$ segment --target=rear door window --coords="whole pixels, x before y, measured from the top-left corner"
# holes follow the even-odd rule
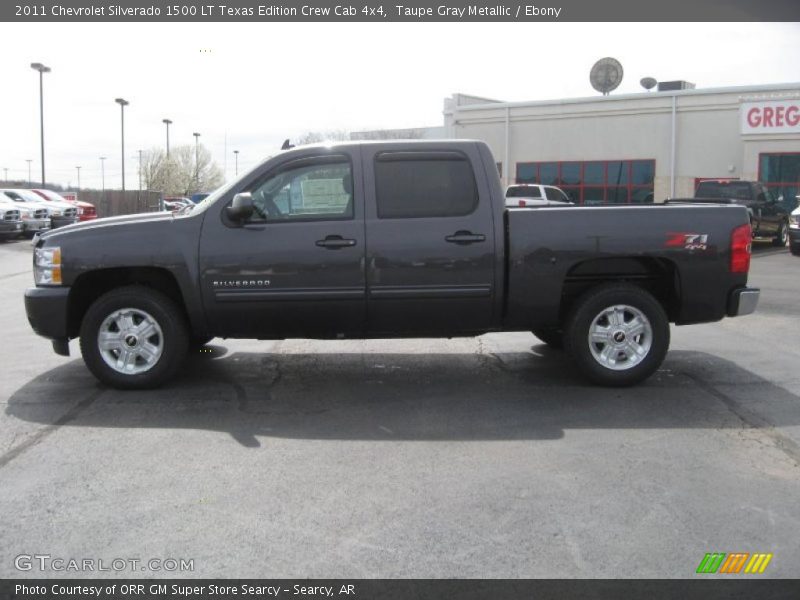
[[[382,219],[446,217],[464,216],[473,213],[478,203],[478,194],[474,174],[467,157],[457,152],[388,152],[377,155],[375,161],[377,208],[378,217]]]

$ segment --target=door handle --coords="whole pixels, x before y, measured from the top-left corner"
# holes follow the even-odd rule
[[[461,245],[465,245],[473,243],[484,242],[486,238],[486,236],[482,234],[474,234],[469,231],[457,231],[456,233],[445,237],[445,242],[453,243]]]
[[[344,239],[338,235],[330,235],[322,240],[318,240],[315,242],[316,246],[331,249],[338,249],[346,247],[351,247],[356,245],[356,240],[352,239]]]

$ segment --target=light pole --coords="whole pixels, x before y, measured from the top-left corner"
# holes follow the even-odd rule
[[[32,159],[25,159],[28,164],[28,187],[32,187],[31,167]]]
[[[124,107],[130,104],[128,101],[122,98],[116,98],[115,102],[119,104],[121,108],[121,148],[122,170],[122,191],[125,192],[125,162],[124,125]]]
[[[238,158],[239,152],[238,150],[234,150],[233,152],[235,156],[235,175],[238,176]]]
[[[201,191],[199,189],[199,141],[200,133],[194,132],[193,135],[195,137],[196,143],[195,164],[195,168],[196,174],[195,175],[197,191]]]
[[[105,155],[100,157],[101,165],[102,197],[104,199],[105,199],[104,166],[104,162],[106,159]]]
[[[51,69],[41,63],[31,63],[31,68],[39,72],[40,84],[40,122],[41,144],[41,160],[42,182],[42,188],[46,187],[45,182],[45,162],[44,139],[43,101],[43,74],[51,71]]]
[[[169,127],[171,123],[173,122],[169,119],[166,118],[161,121],[166,125],[166,154],[168,158],[169,156]]]
[[[79,192],[81,188],[80,179],[80,169],[83,167],[79,166],[76,166],[77,174],[77,188]]]
[[[138,188],[141,192],[142,186],[142,151],[141,148],[138,152],[139,167],[138,170],[139,183]]]

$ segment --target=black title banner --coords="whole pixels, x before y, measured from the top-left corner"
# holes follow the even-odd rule
[[[262,0],[233,0],[229,2],[173,0],[35,0],[25,1],[3,0],[0,4],[0,21],[35,22],[173,22],[183,21],[214,22],[559,22],[591,21],[595,22],[644,21],[660,22],[737,21],[800,21],[800,5],[797,0],[673,0],[667,2],[645,2],[637,0],[516,0],[508,2],[496,1],[449,0],[403,1],[362,0],[350,2],[334,0],[312,0],[293,2]]]
[[[321,600],[329,597],[339,600],[404,599],[452,599],[467,600],[533,598],[540,600],[561,600],[572,598],[654,600],[678,598],[682,600],[749,599],[795,599],[800,597],[800,580],[724,579],[698,577],[691,580],[416,580],[349,580],[341,579],[319,580],[236,580],[232,579],[170,580],[57,579],[0,580],[0,599],[5,600],[216,600],[270,599]]]

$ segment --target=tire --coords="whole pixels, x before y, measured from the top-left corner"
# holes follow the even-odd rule
[[[103,295],[90,306],[83,319],[80,331],[80,346],[84,361],[88,368],[101,382],[118,389],[146,389],[158,387],[176,375],[187,353],[189,342],[188,328],[182,311],[170,298],[158,291],[140,285],[132,285],[113,290]],[[101,349],[101,334],[105,339],[105,348]]]
[[[794,243],[790,242],[790,253],[796,256],[800,256],[800,243]]]
[[[788,235],[788,228],[786,222],[781,222],[776,237],[772,240],[772,245],[778,247],[785,247]]]
[[[668,318],[662,306],[649,292],[631,284],[609,284],[591,289],[578,299],[567,321],[564,337],[565,346],[583,375],[595,383],[606,386],[629,386],[643,381],[658,369],[666,355],[670,340],[670,331]],[[595,341],[590,343],[590,336],[593,332]],[[596,341],[606,335],[607,341]]]
[[[537,338],[553,349],[563,349],[563,333],[561,330],[551,329],[537,329],[532,332]]]

